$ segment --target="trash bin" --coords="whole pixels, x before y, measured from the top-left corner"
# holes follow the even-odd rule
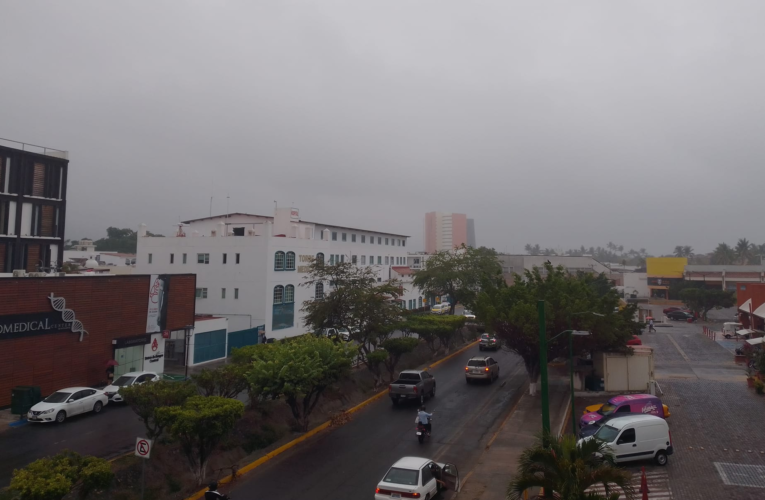
[[[39,386],[17,386],[12,389],[11,404],[11,413],[18,415],[26,415],[31,408],[31,407],[41,401],[41,392]]]

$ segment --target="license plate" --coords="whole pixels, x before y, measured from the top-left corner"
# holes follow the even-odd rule
[[[398,493],[391,493],[391,497],[394,498],[401,498],[401,495]]]
[[[420,432],[416,432],[416,436],[417,435],[419,436],[423,434]]]
[[[31,417],[29,417],[28,420],[31,421],[38,421],[42,420],[41,418]]]

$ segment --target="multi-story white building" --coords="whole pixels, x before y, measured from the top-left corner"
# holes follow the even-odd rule
[[[195,273],[197,277],[196,313],[228,318],[228,332],[234,332],[263,326],[268,338],[283,338],[306,333],[301,308],[304,302],[322,296],[329,284],[306,287],[308,264],[314,258],[324,259],[326,263],[352,262],[360,266],[372,266],[380,281],[407,276],[407,264],[407,236],[398,234],[302,221],[296,208],[277,208],[273,217],[239,213],[186,221],[174,237],[148,237],[145,225],[141,226],[138,239],[136,272],[150,274]],[[402,307],[415,306],[421,299],[410,286],[403,286]]]

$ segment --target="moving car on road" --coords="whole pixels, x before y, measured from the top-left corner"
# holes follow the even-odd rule
[[[88,412],[100,413],[104,406],[108,403],[108,399],[104,392],[95,389],[84,387],[72,387],[57,391],[32,407],[27,414],[27,421],[32,422],[54,422],[62,423],[69,417]]]
[[[499,365],[492,357],[486,356],[480,356],[478,357],[474,357],[469,360],[465,369],[466,382],[470,384],[472,380],[488,380],[490,384],[499,377]]]
[[[332,327],[330,328],[324,328],[320,331],[320,335],[329,338],[340,338],[345,341],[350,341],[350,332],[347,328],[341,327]]]
[[[430,312],[430,313],[435,314],[448,314],[450,311],[450,305],[445,303],[441,303],[443,304],[437,304],[432,306]]]
[[[155,382],[160,380],[160,376],[153,372],[141,371],[143,372],[133,372],[127,373],[121,376],[110,385],[105,387],[103,391],[110,401],[115,402],[125,402],[119,392],[120,388],[125,387],[130,387],[134,385],[138,385],[149,382]]]
[[[479,343],[479,351],[488,350],[492,350],[496,351],[499,346],[498,340],[495,335],[491,335],[487,333],[481,335]]]
[[[686,321],[691,320],[691,321],[695,320],[694,315],[690,313],[685,311],[678,310],[676,311],[672,311],[666,314],[669,319],[680,321]]]
[[[378,484],[375,494],[375,500],[385,500],[407,498],[414,498],[432,500],[441,490],[459,491],[460,483],[459,475],[455,465],[446,463],[437,463],[429,459],[417,457],[403,457],[394,464]]]
[[[468,320],[475,320],[476,318],[475,314],[474,314],[470,311],[466,309],[464,310],[463,311],[463,316]]]
[[[389,385],[389,395],[394,405],[406,400],[416,400],[420,402],[424,402],[426,397],[434,397],[436,392],[436,382],[434,377],[428,372],[424,370],[407,370],[400,372],[398,379]]]
[[[671,312],[678,311],[683,311],[684,309],[680,307],[671,306],[664,309],[663,308],[663,312],[665,315]]]

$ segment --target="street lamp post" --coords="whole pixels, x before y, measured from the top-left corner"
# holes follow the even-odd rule
[[[573,353],[573,336],[588,336],[592,333],[588,331],[568,330],[560,333],[551,339],[551,341],[564,334],[569,334],[569,361],[570,381],[572,421],[572,427],[573,435],[576,436],[576,427],[575,398],[574,383],[573,372],[574,374],[573,363],[574,358]]]

